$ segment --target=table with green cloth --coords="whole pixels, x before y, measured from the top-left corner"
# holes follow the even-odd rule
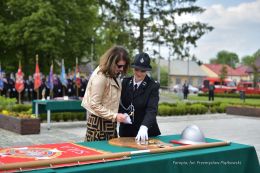
[[[80,173],[90,172],[101,173],[113,173],[117,172],[130,173],[136,172],[147,173],[194,173],[198,172],[199,173],[259,173],[260,171],[259,163],[255,149],[253,146],[235,143],[232,142],[231,145],[212,148],[208,148],[173,152],[152,154],[137,155],[130,157],[132,158],[117,161],[105,162],[93,164],[76,166],[71,167],[57,168],[55,169],[49,168],[41,170],[31,171],[32,172],[42,173],[61,172],[66,172],[71,173],[75,172]],[[101,150],[113,152],[135,151],[135,149],[110,145],[107,141],[98,141],[96,142],[83,142],[77,144]],[[178,140],[181,135],[170,135],[166,136],[160,136],[156,138],[164,142],[168,142],[171,140]],[[220,140],[206,138],[206,142],[216,142]]]
[[[81,100],[33,100],[32,105],[32,112],[36,114],[36,117],[38,117],[38,114],[41,113],[47,113],[47,117],[48,129],[50,129],[51,113],[52,112],[86,112],[86,109],[81,106]]]

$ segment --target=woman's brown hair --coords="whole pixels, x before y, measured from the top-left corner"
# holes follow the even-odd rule
[[[127,51],[124,47],[120,46],[113,46],[102,55],[100,59],[100,65],[99,63],[100,70],[98,70],[107,76],[111,77],[115,77],[116,76],[114,68],[115,69],[117,65],[117,63],[121,60],[122,60],[126,62],[124,69],[124,73],[126,73],[128,69],[130,63],[129,56]]]

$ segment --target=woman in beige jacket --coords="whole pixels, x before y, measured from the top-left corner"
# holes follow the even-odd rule
[[[130,61],[128,56],[128,52],[123,47],[119,46],[114,46],[105,52],[106,53],[101,57],[99,66],[95,69],[90,78],[87,87],[82,103],[82,106],[87,109],[88,113],[87,122],[87,128],[85,141],[89,141],[108,140],[112,138],[117,138],[117,133],[116,128],[117,122],[123,122],[127,120],[127,116],[118,112],[119,104],[121,93],[121,83],[118,77],[120,73],[126,73]]]

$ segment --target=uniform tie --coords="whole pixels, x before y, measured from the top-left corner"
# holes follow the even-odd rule
[[[134,91],[137,91],[138,87],[138,85],[136,83],[134,86]]]

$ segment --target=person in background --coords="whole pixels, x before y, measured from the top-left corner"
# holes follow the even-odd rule
[[[129,65],[129,60],[128,53],[124,47],[120,46],[113,46],[102,55],[99,66],[95,69],[90,78],[87,86],[85,94],[82,101],[82,106],[87,109],[88,113],[87,118],[87,128],[85,141],[91,141],[108,140],[117,137],[117,132],[116,130],[117,122],[126,122],[128,119],[126,114],[118,113],[119,104],[121,92],[121,83],[118,76],[122,73],[126,73]]]
[[[82,77],[81,80],[81,82],[82,80],[81,85],[79,89],[79,97],[83,97],[85,92],[86,86],[87,88],[88,80],[86,77]]]
[[[68,83],[66,88],[66,92],[65,92],[67,96],[71,97],[76,95],[76,92],[74,86],[73,76],[71,74],[70,77],[67,79]]]
[[[147,53],[140,53],[135,56],[134,62],[131,66],[133,69],[134,76],[124,78],[122,82],[121,103],[120,102],[119,112],[129,114],[131,118],[131,123],[120,123],[119,132],[119,137],[135,137],[138,142],[145,143],[148,139],[148,137],[161,135],[156,117],[158,112],[159,92],[159,83],[150,78],[147,74],[147,71],[151,71],[150,58]]]
[[[189,90],[189,84],[188,86],[187,82],[186,80],[183,86],[183,89],[184,99],[187,99],[188,98]]]
[[[209,101],[212,101],[210,100],[214,101],[214,93],[215,87],[212,81],[211,83],[210,81],[208,91],[209,92],[208,97]]]

